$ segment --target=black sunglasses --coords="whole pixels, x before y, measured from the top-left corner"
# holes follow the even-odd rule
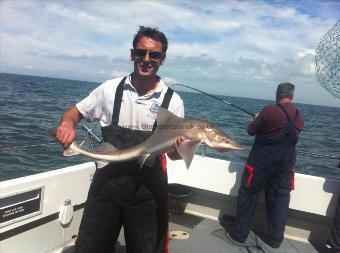
[[[158,60],[162,59],[164,53],[156,51],[151,52],[147,50],[143,49],[131,49],[131,53],[132,57],[143,58],[148,54],[150,59]]]

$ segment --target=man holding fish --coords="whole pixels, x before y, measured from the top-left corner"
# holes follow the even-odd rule
[[[167,196],[167,178],[164,151],[172,159],[182,158],[188,168],[199,145],[203,143],[215,150],[221,152],[241,149],[240,145],[233,141],[219,129],[206,121],[184,118],[184,109],[182,100],[172,89],[168,88],[156,74],[160,66],[164,63],[167,47],[167,40],[164,34],[156,29],[141,26],[134,39],[131,51],[131,59],[134,63],[134,72],[127,77],[107,81],[92,91],[90,95],[64,113],[55,137],[65,146],[64,156],[83,155],[109,163],[104,167],[97,170],[90,188],[76,243],[76,252],[111,252],[118,237],[121,227],[124,226],[124,230],[127,252],[132,253],[154,253],[167,252],[167,229],[168,223]],[[100,120],[103,138],[105,143],[94,153],[82,149],[74,143],[76,135],[75,127],[83,117],[90,122]]]
[[[162,252],[166,251],[168,217],[167,204],[167,180],[164,155],[150,155],[143,160],[142,166],[136,159],[112,163],[96,171],[89,192],[76,244],[76,252],[106,252],[112,252],[122,226],[124,226],[124,230],[127,252],[141,253]],[[134,38],[131,53],[131,60],[134,64],[134,72],[127,77],[110,80],[105,82],[90,93],[87,97],[64,113],[56,133],[56,137],[65,147],[69,147],[76,137],[76,126],[82,118],[90,122],[100,121],[104,141],[119,149],[129,148],[139,144],[152,135],[156,127],[155,119],[159,108],[163,107],[179,117],[184,117],[184,110],[183,101],[172,89],[168,88],[156,73],[165,60],[168,43],[166,36],[156,28],[145,27],[141,26]],[[176,146],[183,141],[184,137],[177,137],[172,145]],[[167,154],[171,157],[176,158],[177,154],[175,150]],[[107,154],[110,149],[102,152]]]

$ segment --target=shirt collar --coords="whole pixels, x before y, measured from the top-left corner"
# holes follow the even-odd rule
[[[162,92],[165,87],[165,85],[162,79],[159,76],[159,82],[157,86],[152,92],[140,97],[150,98],[148,97],[158,96]],[[137,93],[137,91],[133,85],[132,86],[131,79],[131,75],[133,74],[130,74],[126,79],[124,84],[125,88],[126,88],[136,93]]]

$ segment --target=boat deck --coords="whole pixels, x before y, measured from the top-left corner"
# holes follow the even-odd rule
[[[319,248],[317,249],[308,243],[289,239],[285,239],[279,248],[275,249],[265,244],[252,230],[247,240],[244,244],[235,243],[226,236],[224,228],[220,225],[218,221],[189,214],[173,215],[170,216],[169,231],[170,232],[169,249],[169,253],[176,253],[191,252],[200,253],[223,253],[227,252],[234,253],[268,253],[272,252],[275,253],[326,253],[328,252],[326,248]],[[118,240],[115,253],[126,253],[125,243],[123,233],[121,233]],[[66,250],[62,253],[72,253],[74,249],[70,248]]]
[[[256,253],[259,252],[263,253],[271,252],[294,253],[315,253],[319,252],[310,244],[303,242],[286,239],[284,241],[278,249],[272,248],[266,244],[252,231],[249,235],[246,242],[242,244],[235,242],[228,238],[223,227],[217,221],[188,214],[182,215],[171,215],[170,232],[175,230],[184,231],[190,235],[189,239],[183,240],[173,238],[169,244],[169,252],[174,253],[184,252],[207,253],[238,252]]]
[[[275,249],[263,242],[258,235],[251,231],[245,243],[241,244],[230,239],[223,228],[218,221],[211,219],[197,216],[187,213],[183,214],[170,214],[169,233],[169,253],[181,253],[185,252],[204,253],[272,253],[330,253],[329,249],[321,245],[313,245],[308,242],[304,242],[285,238],[283,242],[279,248]],[[123,230],[121,231],[115,249],[112,253],[126,253],[126,249]],[[74,253],[74,245],[63,247],[65,248],[59,253]]]

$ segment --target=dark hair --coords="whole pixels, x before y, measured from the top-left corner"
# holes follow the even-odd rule
[[[277,88],[276,95],[276,102],[278,102],[282,99],[284,98],[288,98],[293,99],[294,91],[295,87],[292,83],[286,82],[279,84]]]
[[[143,36],[149,37],[157,41],[161,42],[162,46],[162,52],[165,53],[166,53],[168,46],[168,41],[164,33],[160,32],[157,27],[155,28],[140,26],[139,30],[138,31],[135,35],[133,41],[133,48],[135,49],[138,42]]]

